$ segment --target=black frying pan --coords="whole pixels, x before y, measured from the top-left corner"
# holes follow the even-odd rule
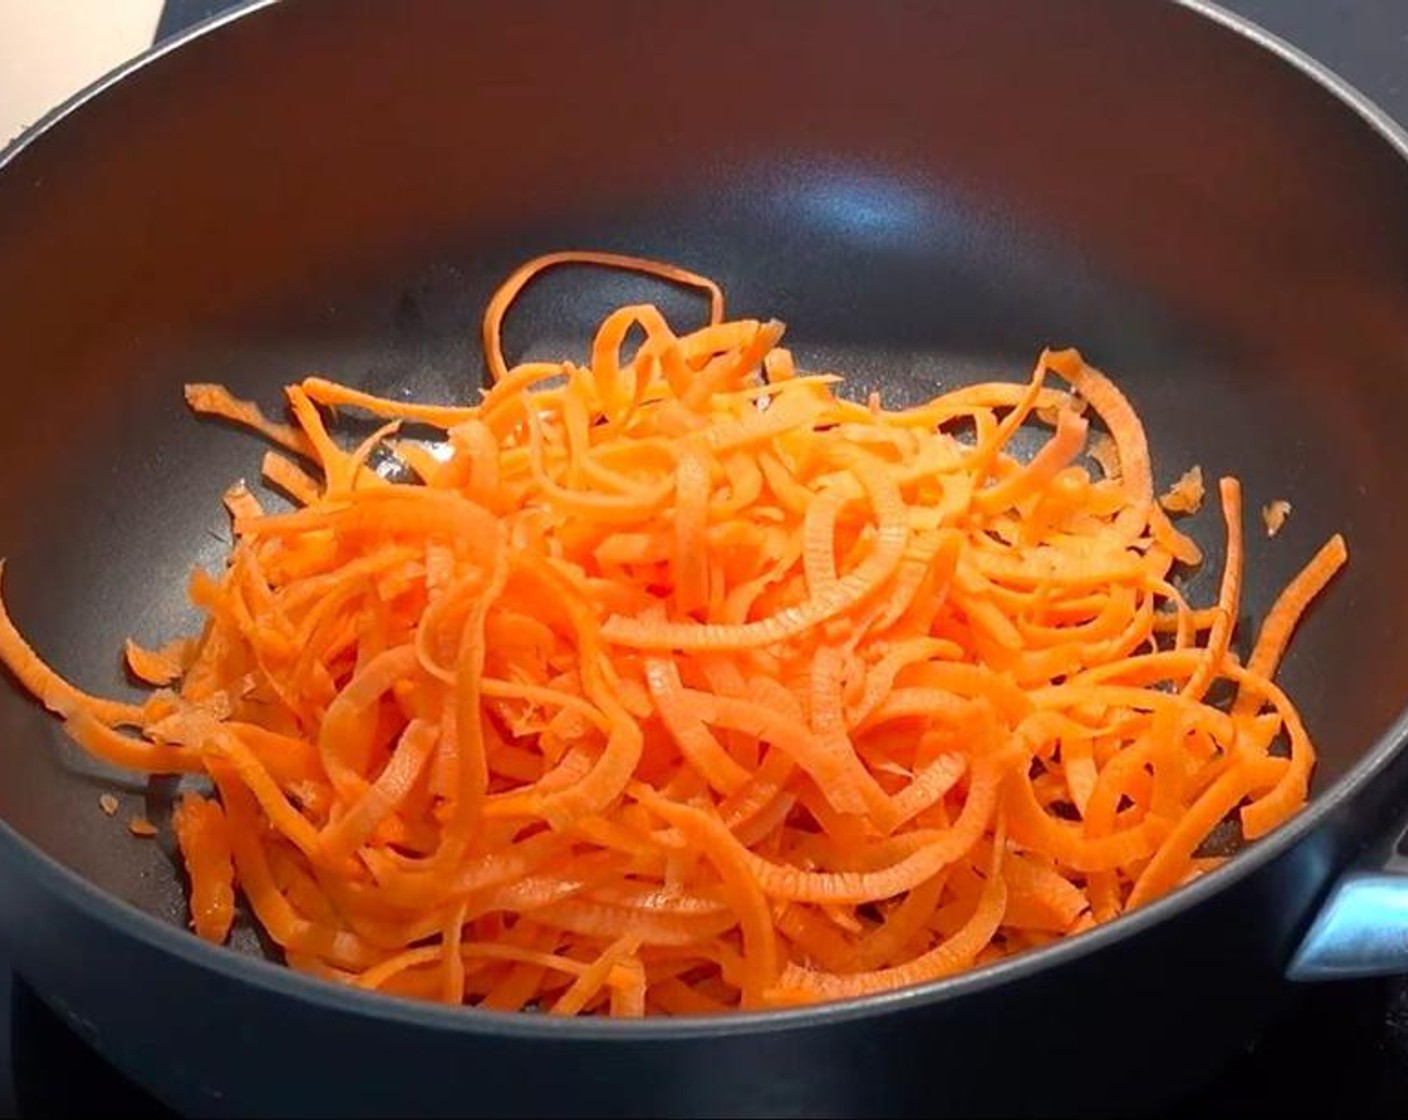
[[[9,424],[0,471],[0,546],[17,621],[60,666],[90,688],[122,688],[115,652],[126,633],[155,640],[188,624],[180,583],[189,565],[221,555],[220,490],[257,463],[248,438],[188,418],[178,386],[212,379],[272,402],[282,383],[314,368],[378,392],[458,400],[482,375],[472,327],[492,286],[527,255],[568,245],[615,249],[675,260],[721,279],[740,313],[782,317],[800,357],[913,398],[981,370],[1023,370],[1041,344],[1075,344],[1122,379],[1149,421],[1158,462],[1240,474],[1253,501],[1288,496],[1296,508],[1286,532],[1250,553],[1246,609],[1254,616],[1327,533],[1342,529],[1354,549],[1352,565],[1301,633],[1283,672],[1322,748],[1314,804],[1286,828],[1190,888],[1086,937],[931,987],[798,1012],[643,1024],[551,1021],[421,1006],[334,989],[264,961],[250,932],[240,953],[210,949],[183,931],[184,901],[167,852],[127,837],[95,808],[98,791],[119,788],[129,810],[161,815],[170,789],[123,784],[67,748],[51,720],[10,689],[0,700],[0,925],[23,974],[107,1056],[178,1109],[206,1114],[455,1112],[652,1114],[1130,1111],[1206,1077],[1276,1009],[1287,964],[1337,871],[1386,826],[1408,780],[1401,711],[1408,689],[1408,522],[1399,505],[1408,463],[1408,148],[1384,118],[1303,59],[1199,4],[1142,0],[982,0],[710,4],[305,0],[251,7],[81,97],[0,159],[0,369]],[[606,308],[646,291],[621,278],[565,273],[544,279],[514,316],[507,346],[577,347]],[[1304,952],[1301,971],[1377,968],[1394,957],[1346,957],[1340,906]],[[1393,932],[1361,904],[1359,933]]]

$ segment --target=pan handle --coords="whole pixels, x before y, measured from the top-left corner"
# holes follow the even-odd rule
[[[1380,846],[1338,878],[1287,967],[1287,977],[1294,981],[1318,981],[1390,975],[1408,973],[1408,827],[1403,828],[1385,848]]]

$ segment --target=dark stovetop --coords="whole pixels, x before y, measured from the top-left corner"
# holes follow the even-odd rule
[[[1327,1117],[1400,1116],[1408,1114],[1408,978],[1301,987],[1289,1011],[1230,1068],[1220,1073],[1206,1090],[1179,1104],[1170,1116],[1314,1115]],[[159,1105],[125,1080],[69,1031],[0,960],[0,1010],[0,1055],[0,1116],[96,1115],[166,1115]],[[1408,125],[1408,0],[1223,0],[1224,6],[1256,20],[1330,66],[1401,121]],[[163,38],[231,5],[229,0],[167,0],[157,33]]]

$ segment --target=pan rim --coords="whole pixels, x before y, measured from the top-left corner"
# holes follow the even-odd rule
[[[262,991],[347,1016],[386,1020],[433,1031],[526,1039],[658,1042],[814,1029],[964,998],[1065,965],[1157,926],[1180,911],[1197,907],[1282,856],[1383,772],[1408,743],[1407,704],[1387,729],[1346,773],[1291,820],[1218,869],[1140,909],[1090,931],[1017,956],[927,984],[837,1002],[786,1009],[732,1012],[712,1016],[629,1020],[557,1018],[443,1005],[345,987],[267,960],[212,945],[106,891],[52,857],[0,819],[0,847],[38,883],[95,922],[157,950]],[[1349,108],[1407,163],[1408,135],[1384,110],[1327,66],[1252,21],[1205,0],[1172,0],[1173,4],[1272,55]],[[0,149],[0,175],[31,146],[106,90],[188,43],[277,4],[280,0],[247,0],[143,52],[52,109]]]

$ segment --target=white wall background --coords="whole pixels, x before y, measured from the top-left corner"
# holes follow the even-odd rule
[[[151,44],[162,9],[162,0],[0,0],[0,146],[9,140],[55,105]]]

